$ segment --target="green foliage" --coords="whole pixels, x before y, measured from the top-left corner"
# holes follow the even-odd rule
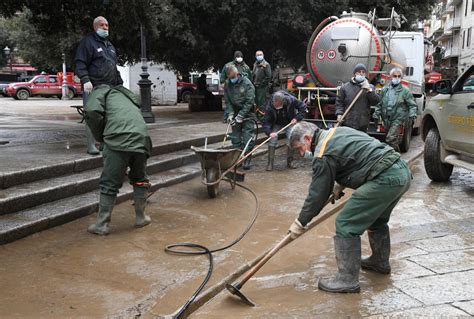
[[[166,63],[172,68],[184,74],[192,70],[202,70],[211,67],[220,68],[232,58],[235,50],[243,50],[245,62],[253,64],[255,51],[261,49],[270,63],[296,67],[304,66],[307,42],[316,26],[325,18],[348,10],[367,12],[375,7],[378,16],[389,16],[392,6],[399,13],[405,15],[409,21],[405,28],[429,13],[436,0],[381,0],[377,2],[370,0],[271,0],[209,0],[205,1],[191,0],[64,0],[60,1],[20,0],[13,1],[0,0],[0,12],[10,17],[10,39],[17,43],[22,55],[36,65],[60,68],[61,53],[66,52],[68,64],[72,62],[77,43],[82,36],[92,31],[92,20],[99,15],[103,15],[109,20],[111,40],[117,48],[121,62],[140,60],[140,24],[144,25],[146,32],[148,58]],[[14,14],[19,11],[23,12],[18,15]]]

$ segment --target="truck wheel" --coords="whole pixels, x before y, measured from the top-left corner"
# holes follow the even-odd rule
[[[443,182],[448,181],[452,173],[453,169],[453,165],[441,162],[441,141],[438,130],[437,128],[431,128],[427,135],[425,140],[424,151],[424,162],[425,170],[429,178],[434,181],[439,182]]]
[[[21,100],[27,100],[30,96],[30,94],[28,90],[24,89],[19,89],[15,94],[16,99]]]
[[[184,103],[188,103],[190,99],[190,97],[192,94],[192,92],[190,91],[185,91],[183,92],[182,93],[181,98],[181,102]]]
[[[411,120],[410,120],[406,122],[405,127],[405,128],[401,143],[399,145],[400,151],[403,153],[407,152],[409,150],[412,132],[413,128],[413,124]]]

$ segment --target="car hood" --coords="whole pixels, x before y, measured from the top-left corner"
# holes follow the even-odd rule
[[[19,86],[24,85],[29,82],[11,82],[13,83],[9,83],[8,86]]]

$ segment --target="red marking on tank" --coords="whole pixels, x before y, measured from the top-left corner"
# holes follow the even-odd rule
[[[323,29],[318,35],[312,45],[311,50],[311,66],[319,81],[323,84],[327,86],[335,86],[335,85],[324,79],[318,71],[318,69],[315,63],[314,54],[314,49],[316,45],[324,33],[337,24],[350,22],[355,23],[365,28],[373,38],[375,43],[377,53],[376,60],[374,66],[373,71],[378,71],[380,67],[381,62],[380,55],[380,49],[381,47],[380,42],[376,34],[368,26],[363,23],[363,21],[351,19],[341,19],[337,21],[330,24]]]

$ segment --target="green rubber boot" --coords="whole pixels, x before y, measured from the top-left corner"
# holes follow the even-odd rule
[[[375,272],[382,274],[390,274],[391,270],[389,261],[390,251],[390,239],[389,228],[387,224],[385,227],[376,231],[368,231],[369,242],[372,251],[372,255],[367,258],[363,258],[361,261],[361,266],[363,269]]]
[[[287,167],[292,169],[296,169],[297,167],[296,163],[294,161],[294,150],[288,146],[287,147]]]
[[[359,279],[359,275],[361,264],[361,244],[360,237],[354,238],[344,238],[334,237],[334,241],[337,265],[339,270],[337,274],[331,278],[319,279],[318,288],[324,291],[336,293],[353,293],[360,292]]]
[[[273,146],[269,146],[268,149],[268,161],[266,169],[266,171],[272,171],[274,167],[275,148],[274,146]]]
[[[87,230],[90,233],[98,235],[108,235],[109,231],[108,224],[110,224],[112,211],[115,203],[116,197],[115,195],[113,196],[102,194],[100,194],[99,209],[97,217],[96,223],[89,226]]]
[[[135,186],[133,187],[134,193],[134,204],[136,216],[135,227],[139,228],[147,225],[151,223],[151,218],[145,214],[146,203],[147,201],[148,188],[146,187],[141,187]]]
[[[100,153],[96,146],[96,142],[92,133],[89,127],[86,124],[86,130],[87,148],[87,153],[91,155],[99,155]]]

